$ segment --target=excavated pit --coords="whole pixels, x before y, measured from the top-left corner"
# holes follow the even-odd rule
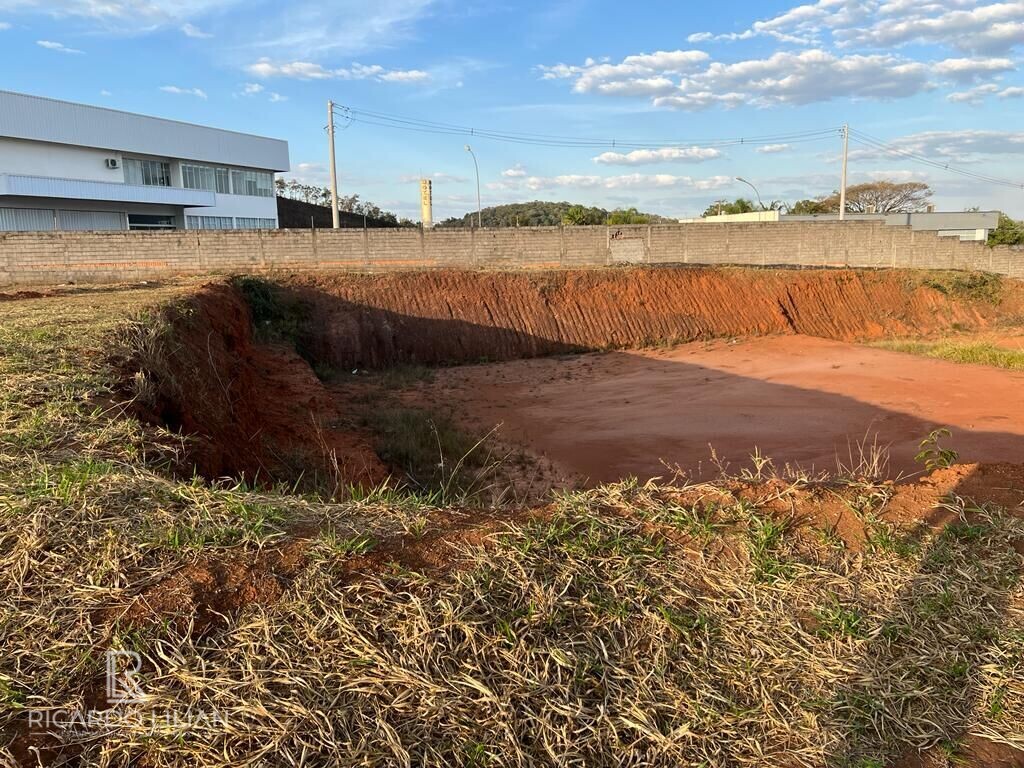
[[[941,419],[913,413],[914,394],[896,373],[882,403],[858,400],[857,391],[837,391],[819,377],[814,416],[801,425],[800,400],[780,404],[770,378],[705,418],[716,394],[699,380],[706,369],[710,382],[724,373],[715,361],[658,361],[657,393],[639,398],[638,410],[610,408],[603,424],[588,423],[588,414],[606,407],[621,374],[605,355],[602,376],[581,376],[561,388],[562,407],[547,385],[573,370],[555,359],[532,371],[525,359],[612,350],[630,363],[638,359],[626,351],[668,347],[701,340],[818,337],[838,344],[808,348],[810,357],[827,357],[848,343],[890,337],[919,337],[985,329],[1020,318],[1024,300],[1020,285],[1003,280],[995,294],[960,294],[925,274],[893,271],[656,268],[526,273],[439,272],[319,277],[293,276],[264,281],[247,278],[209,284],[169,312],[170,338],[159,360],[139,363],[159,393],[141,410],[147,418],[191,436],[185,465],[209,478],[242,477],[259,482],[312,481],[338,489],[378,483],[393,471],[375,453],[373,435],[356,413],[391,405],[348,387],[363,372],[410,365],[445,367],[504,362],[505,370],[476,365],[442,371],[436,385],[418,384],[409,395],[416,404],[450,408],[457,419],[484,431],[500,421],[513,423],[507,435],[538,454],[553,453],[565,474],[589,481],[663,473],[662,460],[693,470],[690,455],[726,435],[734,449],[744,443],[744,424],[757,409],[796,408],[768,429],[786,430],[794,461],[833,452],[838,432],[820,429],[830,412],[856,414],[839,426],[849,442],[864,438],[884,410],[904,441],[922,438]],[[1001,432],[985,428],[971,444],[1011,453],[1006,460],[1023,460],[1024,413],[1012,415]],[[945,363],[950,368],[930,370],[925,386],[964,379],[967,368]],[[675,449],[671,430],[659,429],[657,441],[644,438],[663,413],[681,428]],[[622,400],[651,384],[642,378],[623,383]],[[564,457],[596,452],[604,458],[575,466]],[[764,422],[750,431],[748,454],[763,437]],[[727,373],[734,380],[745,376],[742,358]],[[504,382],[487,379],[491,370],[508,374]],[[857,374],[836,365],[837,380]],[[542,395],[550,407],[529,413]],[[971,408],[957,416],[970,428]],[[608,420],[618,423],[611,438],[606,433]]]

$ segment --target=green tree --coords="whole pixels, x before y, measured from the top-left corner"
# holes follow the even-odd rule
[[[847,187],[846,197],[847,211],[854,213],[907,213],[924,211],[933,193],[929,185],[918,182],[907,182],[901,183],[890,180],[880,180]],[[839,212],[840,195],[837,191],[830,196],[823,199],[822,204],[828,207],[829,212]]]
[[[993,246],[998,245],[1020,245],[1024,244],[1024,223],[1017,221],[1000,212],[998,226],[989,233],[988,244]]]
[[[646,224],[651,222],[651,216],[649,215],[640,213],[634,206],[628,209],[618,209],[610,213],[607,218],[607,224],[612,225]]]
[[[825,198],[820,198],[816,199],[807,199],[799,200],[790,207],[789,213],[797,215],[824,214],[833,212],[827,203]],[[836,211],[839,209],[837,205]]]
[[[562,219],[562,224],[579,226],[584,225],[598,225],[604,223],[606,216],[606,212],[598,208],[590,208],[580,205],[573,205],[564,212]]]
[[[711,204],[702,214],[704,217],[728,214],[739,214],[752,212],[756,210],[754,203],[750,200],[743,198],[738,198],[732,202],[724,200],[718,200]]]

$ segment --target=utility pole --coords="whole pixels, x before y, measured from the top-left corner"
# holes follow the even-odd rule
[[[335,132],[334,109],[334,101],[328,100],[328,120],[329,152],[332,216],[333,228],[336,229],[340,228],[340,217],[338,205],[338,199],[337,176],[335,152]]]
[[[839,220],[844,222],[846,214],[846,203],[847,185],[848,163],[849,125],[844,123],[842,130],[843,140],[843,150],[841,179]]]

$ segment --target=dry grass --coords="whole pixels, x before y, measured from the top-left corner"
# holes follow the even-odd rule
[[[1010,370],[1024,370],[1024,351],[1005,348],[989,342],[947,340],[935,341],[899,340],[873,342],[871,346],[894,351],[918,355],[957,363],[985,365]]]
[[[773,479],[742,500],[715,485],[664,487],[629,482],[561,495],[530,518],[505,524],[487,540],[458,543],[457,568],[413,572],[397,564],[404,550],[396,547],[365,573],[353,569],[383,541],[412,543],[429,534],[443,512],[384,491],[344,503],[167,479],[149,469],[170,441],[93,405],[111,386],[104,355],[129,306],[26,301],[0,310],[0,732],[0,762],[14,763],[11,744],[31,710],[88,707],[102,687],[103,653],[109,648],[133,649],[144,657],[144,703],[117,708],[106,728],[64,737],[67,761],[100,766],[419,765],[493,766],[880,765],[906,748],[951,742],[967,731],[1024,747],[1024,602],[1021,519],[953,497],[947,501],[954,523],[936,532],[902,530],[886,521],[891,488],[875,480],[858,480],[853,510],[875,534],[865,551],[848,550],[828,531],[805,526],[794,514],[816,488],[845,488]],[[277,586],[271,598],[241,594],[237,606],[203,628],[185,608],[132,620],[140,597],[200,563],[254,562],[299,540],[302,545],[294,569],[267,573]],[[218,710],[225,723],[184,730],[150,720],[152,711]]]

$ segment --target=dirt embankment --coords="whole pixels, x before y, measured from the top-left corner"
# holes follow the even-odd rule
[[[445,364],[522,358],[564,352],[670,344],[702,338],[799,333],[845,340],[895,335],[908,336],[987,326],[1007,311],[1024,305],[1018,285],[1006,286],[1003,304],[959,299],[923,284],[915,273],[841,270],[793,271],[661,268],[545,273],[447,272],[281,278],[262,298],[286,306],[287,344],[257,344],[253,329],[253,298],[232,282],[210,283],[169,311],[170,340],[131,371],[145,370],[157,395],[139,399],[144,417],[190,436],[187,465],[209,478],[228,476],[276,482],[303,478],[320,486],[379,482],[387,473],[365,437],[352,429],[348,405],[327,393],[309,365],[341,372],[406,363]]]
[[[294,482],[300,479],[323,486],[348,483],[375,483],[387,476],[382,464],[365,440],[338,426],[342,416],[307,363],[289,346],[256,343],[251,313],[242,295],[231,284],[215,283],[204,286],[186,300],[166,308],[158,326],[166,329],[129,364],[137,412],[142,418],[188,436],[183,471],[195,471],[208,478],[231,477],[259,483]],[[140,386],[140,371],[148,382]]]
[[[992,304],[958,299],[922,284],[922,276],[906,272],[870,272],[847,270],[779,271],[724,269],[663,268],[545,273],[430,272],[365,276],[298,277],[281,282],[312,307],[310,348],[321,363],[340,369],[385,367],[397,363],[445,364],[514,359],[563,352],[658,345],[714,337],[800,333],[840,340],[925,335],[960,327],[983,328],[999,313]],[[1016,285],[1003,304],[1024,305]]]

